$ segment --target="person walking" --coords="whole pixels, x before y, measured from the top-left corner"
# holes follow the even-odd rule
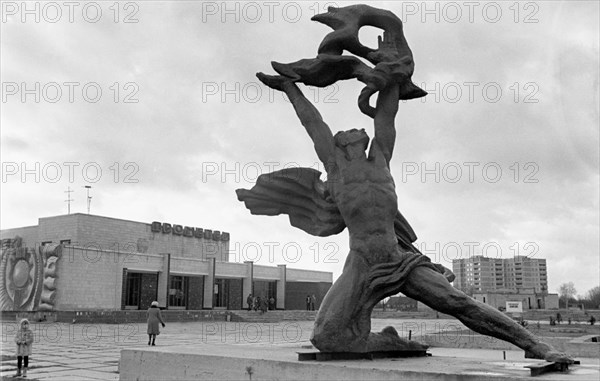
[[[149,337],[148,345],[155,346],[155,342],[156,336],[160,334],[159,323],[161,324],[164,329],[165,325],[161,312],[157,301],[153,301],[147,313],[147,322],[148,326],[147,329],[147,333]]]
[[[261,308],[261,313],[266,313],[268,309],[268,300],[263,294],[263,297],[261,299],[260,310]]]
[[[248,311],[251,311],[253,306],[254,300],[251,293],[248,296],[246,301],[248,306]]]
[[[14,340],[17,345],[16,356],[17,354],[17,372],[14,377],[21,377],[19,376],[27,377],[27,373],[29,362],[29,357],[32,352],[32,345],[34,341],[34,336],[29,323],[28,319],[22,319],[20,322],[19,329],[16,335]]]
[[[316,310],[316,306],[317,300],[316,296],[313,294],[311,297],[311,310],[314,311]]]

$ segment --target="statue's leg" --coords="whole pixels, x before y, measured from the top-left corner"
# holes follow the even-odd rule
[[[366,312],[362,301],[365,297],[366,289],[367,273],[368,273],[366,265],[362,259],[351,252],[348,256],[343,272],[330,289],[323,300],[317,314],[311,341],[315,347],[324,352],[365,352],[370,329],[370,309]]]
[[[400,290],[407,296],[420,301],[438,311],[454,316],[471,329],[479,333],[497,338],[511,343],[521,348],[537,358],[545,359],[549,361],[572,362],[570,357],[557,351],[551,346],[541,341],[529,331],[501,312],[486,304],[477,301],[451,286],[443,275],[425,266],[419,266],[412,270]]]
[[[373,308],[381,298],[375,295],[369,284],[370,267],[360,255],[350,252],[342,274],[333,285],[325,297],[317,315],[311,341],[315,347],[324,352],[359,352],[408,350],[424,350],[428,348],[414,341],[408,341],[400,338],[394,328],[388,326],[379,333],[371,333],[371,315]]]

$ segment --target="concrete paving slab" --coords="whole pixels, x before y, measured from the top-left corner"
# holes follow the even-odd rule
[[[73,359],[89,359],[97,357],[94,354],[86,353],[69,352],[64,355],[66,356]]]
[[[100,362],[84,362],[86,363],[81,363],[65,364],[66,367],[80,369],[91,369],[98,370],[95,368],[98,368],[106,366],[104,363]]]
[[[38,379],[36,375],[35,381],[36,380],[42,380],[63,381],[94,381],[98,379],[91,378],[87,378],[80,376],[62,375],[56,376],[52,376],[42,375]],[[30,380],[32,376],[29,376]]]
[[[100,354],[95,358],[98,359],[102,359],[102,361],[109,361],[118,360],[120,357],[120,353],[122,349],[118,349],[120,350],[113,352],[115,353],[106,353]],[[137,348],[133,348],[131,349],[135,349]]]
[[[50,373],[61,372],[69,368],[65,368],[67,367],[54,365],[54,366],[34,368],[31,368],[33,373]]]
[[[65,358],[62,356],[57,356],[51,355],[53,356],[45,355],[35,355],[35,357],[32,356],[30,359],[31,363],[32,362],[37,360],[42,361],[55,363],[60,361]]]
[[[97,371],[98,371],[118,374],[118,365],[110,366],[103,365],[103,366],[96,368],[93,369]]]
[[[65,370],[58,372],[54,372],[43,378],[44,379],[58,379],[63,380],[69,377],[77,377],[73,379],[86,380],[118,380],[120,375],[116,374],[107,372],[101,372],[89,370],[76,369],[74,370]],[[33,374],[32,372],[32,377],[37,377]]]
[[[65,365],[71,367],[75,366],[79,364],[86,364],[90,362],[89,358],[82,359],[78,358],[73,358],[65,357],[59,361],[55,361],[59,364]]]
[[[56,366],[57,364],[58,363],[47,361],[40,361],[30,360],[29,364],[31,368],[32,367],[45,367]]]

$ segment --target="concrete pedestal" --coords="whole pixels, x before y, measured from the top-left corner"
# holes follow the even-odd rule
[[[522,351],[505,351],[506,361],[502,350],[430,348],[433,357],[340,361],[298,361],[297,352],[309,350],[299,345],[232,345],[198,344],[178,347],[139,349],[125,349],[121,351],[120,380],[197,380],[201,379],[222,380],[394,380],[402,379],[415,380],[515,380],[600,380],[600,359],[581,359],[581,365],[571,366],[568,373],[547,374],[533,378],[524,366],[541,361],[525,359]]]

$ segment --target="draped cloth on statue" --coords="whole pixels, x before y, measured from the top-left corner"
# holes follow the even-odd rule
[[[255,185],[251,190],[241,189],[235,190],[239,201],[243,201],[253,215],[262,215],[273,216],[283,214],[289,215],[290,224],[312,235],[324,237],[339,233],[344,230],[345,224],[335,203],[326,197],[326,187],[324,182],[319,179],[322,172],[309,168],[288,168],[259,176]]]
[[[324,237],[340,233],[346,226],[337,206],[328,194],[326,185],[320,178],[321,172],[311,168],[288,168],[259,176],[255,185],[251,190],[243,189],[236,190],[238,200],[243,202],[253,215],[262,215],[273,216],[287,213],[291,225],[312,235]],[[398,211],[394,222],[394,226],[401,254],[394,260],[388,263],[379,264],[373,267],[370,276],[373,288],[401,282],[415,266],[426,265],[439,271],[438,267],[430,262],[429,258],[423,255],[412,244],[418,237],[402,214]]]
[[[235,190],[239,201],[243,201],[253,215],[262,215],[273,216],[283,214],[288,214],[291,225],[312,235],[324,237],[340,233],[346,226],[336,204],[328,194],[326,183],[320,180],[321,172],[311,168],[288,168],[259,176],[255,185],[251,190],[241,189]],[[399,243],[412,251],[416,251],[412,244],[417,238],[416,233],[398,210],[394,224]]]

